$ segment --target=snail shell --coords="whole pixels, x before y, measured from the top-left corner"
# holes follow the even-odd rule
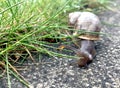
[[[69,13],[69,25],[74,26],[77,21],[77,20],[81,14],[81,12],[71,12],[73,13]]]
[[[94,14],[90,12],[73,12],[69,14],[69,24],[74,25],[74,26],[76,30],[77,31],[75,32],[80,31],[80,35],[79,38],[89,40],[99,40],[99,33],[101,30],[101,23],[97,15]]]

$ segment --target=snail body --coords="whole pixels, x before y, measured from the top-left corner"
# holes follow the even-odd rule
[[[94,41],[88,40],[83,40],[85,39],[81,40],[81,48],[76,51],[76,55],[80,57],[82,57],[78,60],[77,64],[81,67],[85,66],[90,62],[92,61],[95,56],[96,52],[94,45]]]
[[[79,67],[83,67],[87,65],[88,63],[92,61],[95,56],[96,52],[94,45],[94,41],[88,40],[84,40],[84,39],[80,41],[81,43],[81,47],[78,49],[75,48],[70,46],[64,45],[65,47],[70,49],[74,51],[78,57],[80,57],[78,61],[75,63],[78,64]]]

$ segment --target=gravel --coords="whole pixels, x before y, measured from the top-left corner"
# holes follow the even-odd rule
[[[97,53],[96,57],[93,62],[90,65],[89,64],[87,69],[76,67],[78,66],[70,66],[69,63],[71,60],[72,59],[64,58],[56,58],[58,57],[51,58],[45,55],[37,54],[35,58],[38,58],[38,61],[39,64],[30,63],[26,64],[29,66],[26,66],[27,70],[20,71],[20,74],[24,76],[24,78],[30,82],[31,86],[30,88],[120,88],[120,27],[118,27],[107,25],[103,25],[103,29],[102,30],[103,32],[109,34],[106,36],[101,36],[101,40],[100,41],[96,41],[96,47]],[[120,8],[117,9],[119,9],[118,12],[107,11],[103,13],[101,13],[99,17],[100,17],[103,22],[107,22],[107,23],[120,25],[120,16],[119,12]],[[15,78],[11,76],[11,78],[12,88],[27,88],[22,84]],[[7,88],[7,81],[5,76],[4,78],[0,78],[0,88]],[[119,6],[120,2],[119,0],[118,0],[116,1],[118,4]],[[40,57],[41,60],[39,60]]]

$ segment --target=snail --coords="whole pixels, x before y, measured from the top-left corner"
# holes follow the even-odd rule
[[[99,16],[97,16],[94,14],[90,12],[73,12],[69,14],[69,24],[73,26],[75,28],[75,32],[74,35],[78,34],[78,31],[80,31],[80,33],[78,37],[79,38],[81,39],[81,45],[80,49],[73,49],[72,47],[72,50],[74,50],[77,56],[81,57],[77,63],[80,67],[86,66],[88,63],[92,61],[95,56],[96,52],[94,42],[95,40],[99,40],[99,33],[101,30],[101,23],[98,17]]]

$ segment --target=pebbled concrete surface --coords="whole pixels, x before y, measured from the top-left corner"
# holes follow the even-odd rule
[[[50,58],[46,56],[36,55],[38,59],[38,63],[43,63],[35,65],[33,62],[32,64],[28,63],[27,70],[19,72],[31,83],[31,88],[120,88],[120,27],[113,26],[107,25],[103,25],[103,29],[102,30],[103,32],[108,34],[108,36],[101,36],[101,40],[96,42],[96,48],[98,53],[97,53],[96,57],[92,63],[88,66],[88,69],[79,68],[74,66],[70,66],[68,65],[71,60],[72,59],[58,58]],[[117,12],[107,11],[103,13],[101,13],[99,17],[100,17],[102,21],[112,24],[115,24],[120,25],[120,13],[119,15],[120,8],[118,8],[120,1],[118,0],[116,0],[116,3],[118,3],[117,8],[119,9]],[[26,87],[14,78],[11,78],[12,88],[26,88]],[[7,88],[7,84],[6,86],[7,81],[2,79],[7,79],[5,78],[1,78],[0,81],[0,88]]]

